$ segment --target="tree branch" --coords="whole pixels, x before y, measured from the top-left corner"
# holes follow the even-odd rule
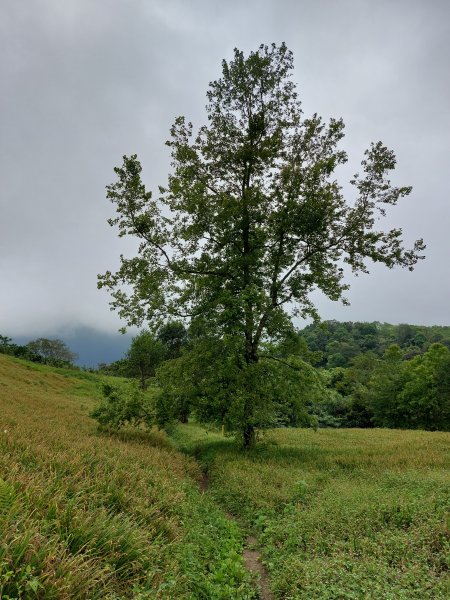
[[[272,360],[280,363],[298,372],[301,372],[301,369],[281,359],[268,355],[263,354],[258,356],[260,356],[260,358],[264,358]],[[301,361],[304,362],[306,361]]]

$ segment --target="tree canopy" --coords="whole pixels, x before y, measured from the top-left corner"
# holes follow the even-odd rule
[[[77,354],[73,353],[63,341],[59,339],[55,339],[39,338],[28,343],[27,346],[30,352],[41,358],[43,362],[55,365],[71,364],[78,358]]]
[[[166,349],[163,343],[157,339],[148,331],[143,330],[138,335],[133,338],[130,348],[127,353],[126,358],[128,359],[127,374],[133,377],[138,377],[140,382],[140,387],[146,390],[148,378],[154,376],[156,368],[161,364],[165,357],[165,353]]]
[[[348,157],[339,144],[345,134],[342,119],[332,119],[327,124],[316,114],[305,118],[292,78],[293,56],[284,44],[264,46],[246,56],[236,48],[232,61],[222,61],[222,77],[210,84],[207,94],[208,123],[194,133],[194,127],[182,117],[177,118],[171,130],[172,173],[155,199],[141,180],[141,165],[136,155],[124,156],[122,166],[115,169],[117,181],[107,187],[107,194],[117,211],[108,223],[119,228],[119,236],[135,236],[140,241],[137,257],[122,258],[119,270],[99,275],[99,286],[110,289],[113,299],[111,304],[130,325],[155,324],[168,317],[188,319],[216,338],[234,339],[234,365],[247,373],[237,380],[252,381],[256,363],[273,359],[264,345],[290,330],[292,315],[318,317],[309,293],[318,288],[332,300],[345,300],[344,264],[354,271],[367,273],[369,261],[413,269],[425,247],[421,239],[410,249],[404,249],[401,229],[375,229],[386,208],[410,193],[411,187],[394,187],[387,176],[396,164],[395,154],[380,142],[371,144],[362,162],[362,172],[351,179],[354,194],[347,200],[333,173]],[[251,444],[258,419],[254,394],[243,384],[240,423],[245,445]],[[127,283],[132,292],[123,290]]]
[[[402,355],[399,346],[392,346],[386,351],[384,359],[379,365],[369,381],[368,402],[374,413],[374,421],[376,425],[398,428],[424,429],[431,430],[450,430],[450,350],[442,344],[435,343],[422,355],[418,355],[408,361],[402,361]]]

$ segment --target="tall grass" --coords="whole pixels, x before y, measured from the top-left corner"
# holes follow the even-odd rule
[[[246,453],[239,452],[231,440],[189,424],[178,428],[174,438],[177,445],[198,458],[209,473],[211,492],[220,504],[237,516],[243,526],[256,530],[276,597],[286,599],[342,599],[405,600],[442,599],[450,597],[448,573],[449,565],[450,535],[448,522],[450,505],[450,437],[449,433],[387,430],[320,430],[278,429],[266,434],[258,448]]]
[[[450,474],[450,433],[382,430],[306,430],[282,429],[269,432],[256,449],[242,454],[228,438],[194,425],[179,426],[171,442],[159,432],[126,431],[118,435],[100,434],[88,414],[99,397],[100,378],[93,374],[34,365],[0,355],[0,598],[51,599],[243,599],[256,597],[248,583],[241,559],[242,538],[237,525],[225,517],[217,504],[236,515],[244,530],[256,532],[277,598],[314,600],[331,599],[415,600],[448,598]],[[202,476],[196,458],[209,474],[210,493],[201,495],[195,482]],[[181,455],[174,445],[192,456]]]
[[[241,535],[236,525],[229,522],[208,497],[199,493],[196,483],[200,476],[198,465],[169,446],[164,435],[157,432],[125,432],[119,436],[100,434],[88,414],[98,396],[99,379],[96,375],[32,365],[0,355],[0,598],[84,599],[223,598],[252,598],[254,594],[248,584],[241,557]]]

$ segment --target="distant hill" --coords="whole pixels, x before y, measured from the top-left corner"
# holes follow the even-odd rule
[[[322,353],[322,358],[317,366],[336,367],[348,367],[355,357],[369,351],[381,356],[388,347],[393,344],[398,344],[407,359],[419,354],[423,354],[433,343],[439,343],[450,348],[450,326],[427,326],[404,324],[393,325],[388,323],[372,322],[342,322],[330,320],[321,323],[308,325],[299,332],[305,340],[310,351]]]

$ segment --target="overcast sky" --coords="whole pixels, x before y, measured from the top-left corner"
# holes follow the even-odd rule
[[[450,324],[450,206],[449,199],[450,151],[450,2],[446,0],[227,0],[0,0],[0,333],[12,336],[60,336],[78,327],[89,327],[115,332],[122,324],[109,310],[107,293],[96,289],[96,274],[117,268],[119,254],[133,249],[105,223],[113,208],[105,197],[105,186],[114,180],[113,168],[121,163],[122,154],[137,153],[143,164],[145,182],[152,190],[165,183],[169,167],[168,149],[163,145],[175,116],[183,114],[198,127],[206,121],[204,109],[208,82],[219,77],[222,58],[231,58],[234,46],[249,52],[261,43],[284,42],[294,52],[296,81],[306,114],[317,112],[326,118],[342,116],[347,126],[343,145],[351,160],[345,176],[355,172],[369,143],[380,139],[397,153],[398,165],[392,179],[396,184],[414,186],[413,194],[390,213],[388,225],[402,225],[407,243],[423,236],[427,244],[426,258],[413,272],[372,268],[370,276],[351,277],[350,308],[316,297],[323,319]]]

